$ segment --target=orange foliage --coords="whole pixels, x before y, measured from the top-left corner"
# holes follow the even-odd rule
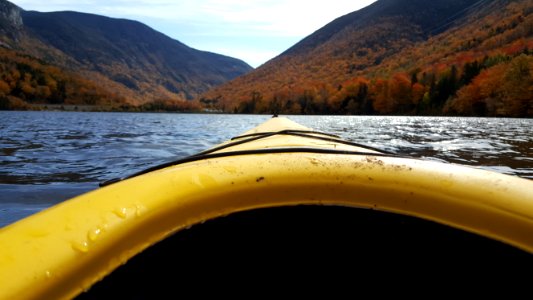
[[[378,79],[373,86],[372,93],[375,98],[373,105],[374,110],[382,114],[388,114],[393,113],[396,107],[396,102],[391,98],[390,93],[389,84],[388,80]]]
[[[418,105],[422,99],[426,91],[426,89],[423,85],[419,83],[415,83],[412,87],[412,102],[414,105]]]
[[[505,54],[511,56],[516,55],[521,52],[525,49],[527,48],[527,44],[525,40],[526,39],[520,39],[515,41],[506,47],[503,48],[502,51]]]
[[[11,50],[0,48],[0,109],[24,109],[31,108],[30,104],[73,104],[108,105],[110,104],[119,105],[125,102],[124,98],[120,97],[109,92],[93,82],[46,64],[30,56]]]
[[[530,70],[533,51],[533,6],[531,1],[518,0],[506,2],[488,2],[463,19],[466,23],[417,43],[409,42],[408,35],[419,29],[411,27],[400,18],[384,19],[364,30],[348,28],[331,41],[303,53],[288,52],[248,74],[202,95],[207,102],[217,99],[218,108],[226,111],[249,112],[321,113],[336,114],[444,114],[506,116],[533,116],[532,104],[533,100],[531,75],[524,71],[528,65]],[[254,91],[262,96],[260,101],[251,102]]]
[[[412,103],[411,82],[406,73],[398,73],[393,76],[391,82],[391,89],[390,91],[394,98],[395,98],[399,105],[404,106],[410,106]]]
[[[4,80],[0,80],[0,95],[4,96],[10,93],[11,89],[11,88]]]
[[[463,115],[515,116],[522,117],[531,116],[533,112],[533,57],[522,54],[509,62],[499,64],[483,71],[468,85],[464,87],[457,92],[457,98],[451,102],[447,110]]]

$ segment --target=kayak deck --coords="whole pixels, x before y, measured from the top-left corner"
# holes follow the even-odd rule
[[[0,294],[0,298],[42,298],[57,299],[72,298],[85,290],[142,251],[184,229],[214,219],[243,212],[271,208],[307,205],[351,207],[386,212],[431,221],[453,229],[458,229],[513,246],[533,254],[533,183],[525,179],[462,166],[406,158],[343,141],[338,138],[314,132],[285,118],[273,118],[257,128],[245,133],[240,137],[188,158],[159,166],[110,183],[104,188],[82,195],[3,228],[0,233],[0,280],[3,284]]]

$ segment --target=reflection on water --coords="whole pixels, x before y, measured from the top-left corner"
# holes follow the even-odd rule
[[[267,120],[271,116],[106,113],[54,112],[0,112],[0,226],[73,196],[95,188],[99,182],[133,173],[145,168],[199,152],[239,134]],[[533,179],[533,119],[517,119],[402,117],[352,116],[289,116],[294,120],[317,130],[337,134],[348,140],[407,155],[464,164]]]
[[[453,163],[464,164],[507,174],[533,179],[533,120],[529,119],[464,118],[431,117],[331,117],[294,117],[293,119],[318,129],[339,134],[346,139],[367,144],[379,148],[411,156],[432,159],[438,159]]]

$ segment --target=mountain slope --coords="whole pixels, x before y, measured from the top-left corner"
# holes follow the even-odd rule
[[[158,32],[139,22],[104,17],[95,15],[72,12],[55,12],[51,13],[23,12],[22,16],[25,25],[29,32],[45,43],[54,47],[71,57],[82,66],[92,70],[98,71],[129,88],[142,92],[141,83],[148,83],[152,86],[156,85],[173,93],[180,95],[184,98],[189,99],[200,92],[238,76],[252,69],[241,61],[220,55],[195,50]]]
[[[346,78],[345,74],[380,63],[382,59],[426,38],[426,32],[436,25],[443,23],[451,16],[475,2],[471,0],[441,0],[431,1],[431,5],[425,0],[379,0],[368,7],[341,17],[320,29],[292,47],[276,58],[248,75],[222,88],[221,91],[236,85],[241,89],[245,85],[249,86],[247,93],[257,90],[266,91],[255,86],[257,82],[264,81],[282,83],[268,88],[272,92],[292,83],[305,84],[326,79],[331,82],[337,82]]]
[[[511,1],[501,0],[439,0],[435,1],[413,0],[380,0],[361,10],[342,16],[315,32],[274,59],[252,72],[202,95],[203,103],[230,111],[266,111],[279,110],[291,113],[319,113],[442,114],[445,103],[465,82],[453,82],[453,87],[446,89],[444,79],[440,83],[443,90],[439,95],[436,90],[445,73],[455,72],[454,76],[460,76],[466,63],[472,63],[486,56],[495,56],[515,42],[520,43],[509,58],[527,48],[531,40],[532,2],[524,0]],[[420,107],[424,94],[430,103],[424,107]],[[404,100],[398,93],[400,89],[406,95]]]
[[[190,100],[200,93],[245,73],[252,69],[249,65],[237,59],[213,53],[196,50],[166,36],[139,22],[68,11],[44,13],[19,9],[21,33],[17,38],[7,36],[6,32],[12,32],[7,24],[14,24],[4,16],[0,14],[0,24],[2,39],[7,46],[20,52],[26,53],[75,73],[89,80],[95,81],[101,86],[111,91],[120,93],[137,104],[161,99]],[[0,6],[10,6],[9,2],[0,0]]]
[[[442,24],[450,17],[470,6],[474,1],[470,0],[448,1],[444,0],[428,2],[421,0],[408,0],[404,1],[390,0],[380,0],[369,6],[341,17],[328,24],[292,47],[284,53],[285,55],[300,54],[315,50],[319,51],[324,49],[326,42],[332,49],[334,45],[346,43],[348,39],[353,43],[357,37],[352,34],[373,28],[379,31],[382,36],[397,39],[406,38],[410,40],[421,40],[430,32],[434,33],[446,29],[446,25],[439,28],[438,24]],[[382,31],[379,23],[388,23],[395,24],[394,28],[387,27],[387,31]],[[370,46],[374,45],[379,36],[365,42]]]

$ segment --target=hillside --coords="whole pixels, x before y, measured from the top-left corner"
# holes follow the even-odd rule
[[[435,1],[413,0],[379,0],[368,7],[341,17],[315,32],[274,59],[248,74],[203,94],[200,100],[207,106],[233,112],[333,113],[350,114],[402,114],[518,116],[533,116],[533,109],[532,40],[533,2],[525,0],[439,0]]]
[[[213,53],[197,50],[154,30],[140,22],[75,12],[54,12],[46,13],[31,11],[25,11],[4,0],[0,0],[0,45],[8,50],[35,58],[37,61],[57,67],[65,74],[70,74],[92,82],[104,93],[115,94],[133,105],[156,101],[176,102],[193,99],[201,93],[251,70],[250,66],[240,60]],[[32,98],[31,94],[21,98]]]
[[[49,104],[58,105],[83,105],[117,107],[128,104],[127,99],[122,95],[111,93],[94,82],[86,79],[76,74],[68,72],[27,55],[0,47],[0,110],[13,109],[22,110],[43,107]]]

